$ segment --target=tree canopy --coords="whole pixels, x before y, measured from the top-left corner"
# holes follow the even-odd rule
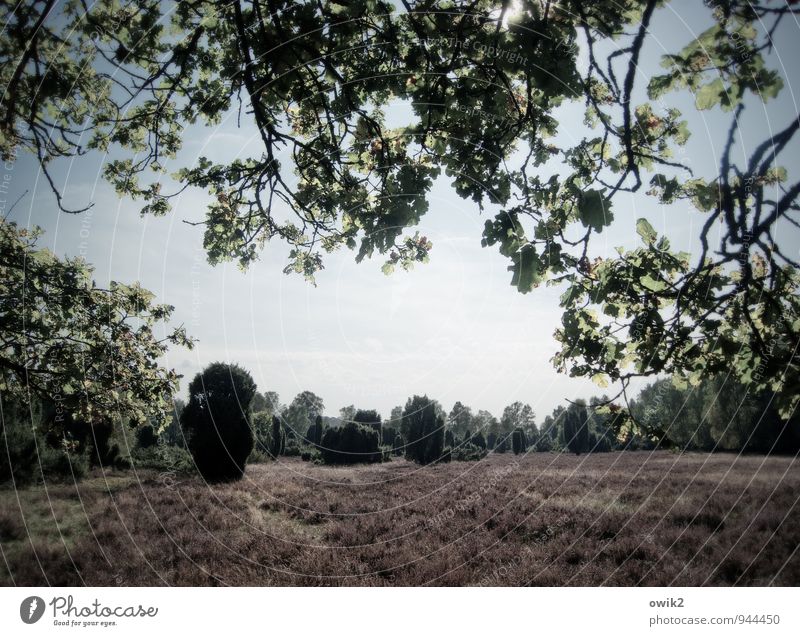
[[[0,392],[6,397],[27,401],[32,397],[55,403],[59,413],[89,424],[124,419],[143,425],[150,418],[159,425],[168,423],[173,411],[173,393],[177,390],[179,375],[157,363],[170,343],[193,346],[183,328],[167,329],[164,338],[157,338],[154,332],[157,326],[167,322],[173,310],[172,306],[153,303],[153,294],[140,286],[111,282],[106,289],[92,281],[92,268],[81,258],[60,259],[47,249],[36,246],[42,232],[37,227],[30,231],[2,220],[0,228]]]
[[[543,283],[563,286],[561,348],[552,361],[560,371],[626,387],[634,377],[665,373],[684,386],[728,368],[756,391],[771,390],[784,418],[794,409],[800,385],[795,349],[800,331],[797,263],[775,233],[777,221],[797,225],[799,186],[779,163],[800,127],[800,118],[776,124],[743,162],[733,152],[747,95],[769,102],[782,89],[782,80],[767,64],[776,28],[796,11],[791,3],[726,0],[707,3],[711,25],[683,48],[663,54],[663,73],[644,80],[638,66],[663,3],[659,0],[539,1],[371,0],[296,2],[292,0],[164,3],[152,0],[57,3],[45,0],[22,12],[3,4],[0,50],[4,94],[0,108],[0,150],[6,158],[22,148],[36,155],[62,209],[68,208],[49,173],[52,160],[98,150],[122,153],[106,165],[105,174],[120,193],[141,200],[144,214],[167,214],[171,199],[193,186],[211,195],[203,223],[209,261],[235,260],[246,268],[269,239],[282,239],[292,247],[286,269],[313,279],[327,253],[344,246],[357,251],[356,260],[383,253],[386,272],[426,260],[433,243],[413,230],[427,211],[432,182],[444,174],[459,195],[489,213],[481,240],[508,258],[512,285],[525,294]],[[592,239],[606,230],[630,193],[644,190],[661,204],[686,203],[698,213],[701,249],[696,255],[678,251],[643,218],[636,223],[640,246],[592,259]],[[691,133],[682,113],[665,100],[678,92],[693,92],[695,107],[731,119],[715,175],[699,176],[677,155]],[[181,166],[177,157],[187,128],[194,124],[216,125],[231,111],[258,132],[260,151],[225,162],[206,156]],[[568,143],[553,140],[560,127],[556,109],[569,101],[585,109],[585,135],[577,126]],[[402,125],[389,124],[388,110],[401,103],[411,112]],[[168,176],[164,166],[177,160],[179,166]]]

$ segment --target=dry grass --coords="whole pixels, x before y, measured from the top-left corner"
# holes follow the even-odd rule
[[[337,468],[310,465],[294,459],[249,467],[243,482],[210,486],[197,479],[161,479],[153,473],[105,478],[97,475],[79,485],[0,493],[0,538],[4,560],[0,561],[0,581],[6,584],[189,585],[800,585],[800,472],[795,459],[640,452],[573,457],[564,455],[492,456],[481,462],[419,467],[398,459],[388,464]]]

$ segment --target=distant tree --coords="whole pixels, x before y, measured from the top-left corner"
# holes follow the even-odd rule
[[[512,433],[512,449],[515,455],[517,455],[526,452],[528,444],[525,432],[522,428],[516,428]]]
[[[265,391],[263,394],[265,400],[266,410],[270,415],[281,415],[284,411],[286,407],[282,404],[278,393],[274,391]]]
[[[355,422],[373,429],[379,434],[379,439],[382,439],[382,420],[380,414],[375,410],[366,410],[358,409],[353,418]]]
[[[449,427],[453,432],[454,435],[463,436],[469,429],[471,425],[473,416],[470,408],[458,400],[453,406],[448,417]]]
[[[415,396],[409,399],[404,410],[403,418],[408,432],[406,451],[406,458],[421,464],[428,464],[441,458],[444,445],[445,420],[441,414],[437,416],[436,403],[426,396]]]
[[[487,447],[487,443],[482,432],[477,430],[470,439],[471,444],[486,451]]]
[[[499,422],[491,413],[485,410],[479,410],[473,417],[471,425],[475,431],[482,431],[485,435],[494,430],[496,434],[499,430]]]
[[[508,437],[501,433],[497,438],[494,448],[494,452],[499,453],[503,453],[507,452],[508,448]]]
[[[323,420],[321,415],[317,415],[313,424],[309,428],[306,437],[307,441],[311,444],[317,446],[321,444],[324,429]]]
[[[445,445],[451,448],[455,447],[455,440],[454,435],[452,430],[447,429],[445,433]]]
[[[504,409],[500,422],[500,429],[505,435],[509,435],[517,428],[521,429],[529,440],[535,440],[538,436],[538,431],[535,422],[535,416],[532,407],[528,404],[524,404],[520,401],[516,401]]]
[[[373,428],[350,421],[337,428],[328,428],[323,435],[320,451],[323,462],[329,464],[373,463],[382,461],[382,455],[379,444],[380,440],[378,434]]]
[[[188,437],[188,447],[201,474],[208,482],[242,478],[247,460],[254,446],[254,436],[250,421],[250,405],[257,388],[249,372],[235,364],[213,363],[196,375],[189,386],[189,400],[183,412],[181,424]]]
[[[284,451],[286,443],[286,436],[278,416],[274,414],[272,421],[269,444],[269,454],[273,459],[277,459]]]
[[[342,421],[342,424],[353,421],[357,410],[354,405],[347,405],[349,406],[342,407],[339,411],[339,416]]]
[[[589,450],[589,423],[588,414],[584,403],[578,402],[569,406],[564,417],[564,445],[569,451],[578,455]]]
[[[317,415],[322,415],[324,408],[324,404],[323,399],[310,391],[306,390],[298,394],[283,414],[283,419],[288,429],[286,432],[288,437],[301,436],[307,431],[309,426],[314,422]]]
[[[403,416],[403,406],[396,406],[391,410],[390,417],[388,422],[394,427],[399,430],[400,430],[402,426]]]
[[[266,399],[263,394],[256,392],[253,398],[251,405],[251,409],[253,413],[258,413],[263,412],[269,410],[269,408]]]

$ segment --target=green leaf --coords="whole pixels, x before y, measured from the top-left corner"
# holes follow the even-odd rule
[[[656,292],[660,292],[667,288],[667,284],[661,281],[652,278],[649,274],[644,276],[640,277],[640,282],[642,286],[651,291]]]
[[[725,90],[723,82],[721,78],[717,79],[703,86],[696,92],[695,99],[695,105],[700,110],[707,110],[720,103]]]
[[[601,190],[588,190],[580,194],[578,202],[578,215],[584,227],[590,227],[598,233],[602,231],[603,227],[609,225],[613,220],[613,216],[610,210],[610,204],[603,194]]]
[[[646,244],[651,244],[657,239],[657,233],[649,222],[644,218],[638,218],[636,225],[636,231]]]

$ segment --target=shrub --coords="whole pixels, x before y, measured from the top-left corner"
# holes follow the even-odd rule
[[[537,440],[535,444],[535,448],[536,452],[549,452],[554,450],[554,446],[552,438],[548,435],[541,435]]]
[[[130,463],[138,469],[150,469],[162,472],[183,473],[189,474],[197,471],[191,454],[181,447],[163,443],[153,446],[142,448],[136,448],[131,452]]]
[[[445,433],[445,446],[451,448],[455,446],[455,442],[454,437],[452,430],[448,429]]]
[[[213,363],[195,376],[189,387],[189,400],[182,414],[181,424],[188,437],[188,446],[199,472],[207,481],[221,481],[239,479],[243,476],[247,460],[254,447],[254,435],[251,427],[249,407],[256,390],[255,382],[247,371],[235,364]]]
[[[494,452],[499,453],[503,453],[507,452],[508,448],[508,437],[502,434],[497,437],[496,443],[494,447]]]
[[[155,429],[151,424],[147,424],[138,428],[136,431],[136,440],[138,448],[148,448],[156,446],[159,441],[159,437]]]
[[[402,456],[404,453],[404,440],[401,433],[397,432],[394,439],[393,446],[394,454],[397,456]]]
[[[323,420],[321,415],[317,415],[314,423],[309,426],[306,437],[308,443],[318,447],[321,443],[324,429]]]
[[[269,454],[274,459],[283,454],[284,454],[286,443],[286,435],[278,416],[273,416],[269,442]]]
[[[435,403],[426,396],[414,396],[408,403],[403,413],[404,424],[408,432],[408,440],[406,448],[406,458],[421,464],[427,464],[438,460],[442,455],[444,443],[444,432],[445,426],[444,417],[436,417]]]
[[[478,431],[470,438],[470,443],[486,451],[487,444],[482,432]]]
[[[487,455],[487,450],[471,443],[466,443],[451,450],[451,458],[457,461],[474,461],[482,459]]]
[[[521,428],[516,428],[512,433],[512,449],[515,455],[518,455],[525,452],[527,449],[527,441],[525,433]]]
[[[577,403],[571,405],[564,415],[563,438],[564,445],[569,451],[578,455],[589,450],[589,427],[587,409],[582,405]]]
[[[43,481],[80,479],[88,470],[88,457],[86,453],[76,452],[77,444],[70,442],[63,437],[47,436],[42,431],[42,406],[37,400],[30,406],[7,399],[3,399],[3,412],[0,421],[0,484],[12,480],[16,486]]]
[[[493,432],[489,432],[486,438],[486,448],[489,450],[494,450],[497,444],[497,435]]]
[[[303,461],[309,461],[316,462],[321,459],[321,455],[319,451],[315,450],[308,449],[304,449],[300,452],[300,456]]]
[[[281,452],[281,454],[287,457],[295,457],[300,456],[305,447],[301,445],[297,438],[293,438],[287,440]]]
[[[443,450],[440,458],[440,462],[447,463],[451,462],[452,456],[452,448],[449,446],[445,446]]]
[[[377,432],[373,429],[351,421],[338,428],[328,428],[324,433],[320,450],[322,461],[327,464],[339,464],[370,463],[382,461],[383,454],[379,446],[379,437]]]

